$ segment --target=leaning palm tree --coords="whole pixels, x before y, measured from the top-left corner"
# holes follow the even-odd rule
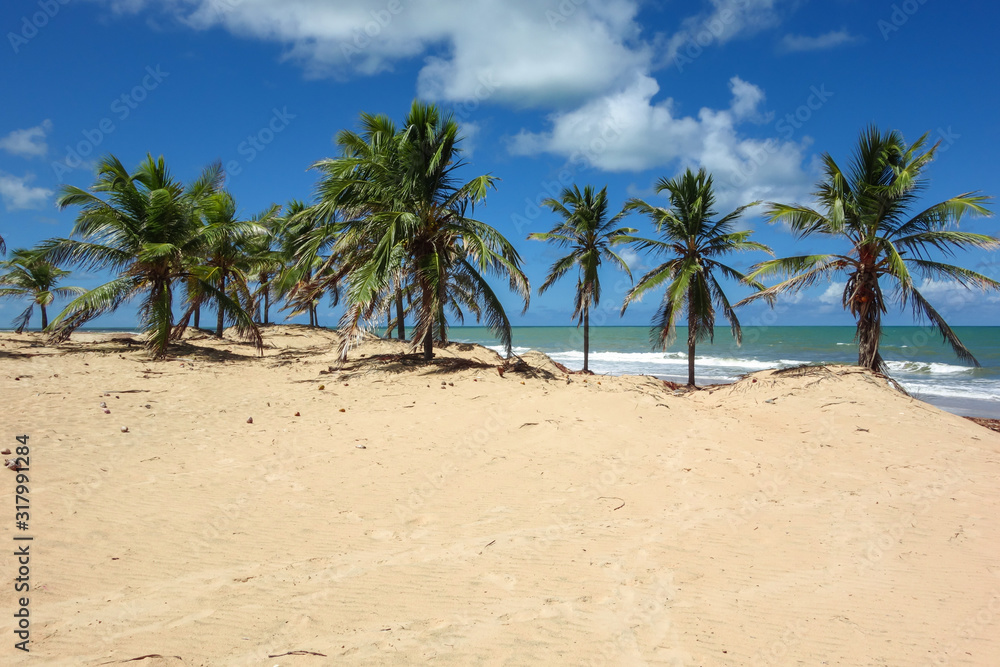
[[[90,290],[72,300],[51,324],[54,340],[64,340],[78,327],[96,317],[113,311],[136,297],[142,297],[138,318],[147,336],[146,344],[156,358],[164,356],[173,326],[173,293],[175,284],[196,280],[199,292],[215,300],[235,323],[238,333],[262,349],[259,331],[243,308],[214,285],[192,272],[192,257],[202,256],[207,238],[202,234],[201,209],[208,197],[220,189],[223,173],[219,164],[206,168],[198,179],[186,187],[171,176],[162,157],[155,159],[150,155],[131,174],[115,156],[106,156],[98,163],[97,178],[90,192],[74,186],[64,186],[57,202],[60,208],[77,205],[82,208],[73,229],[73,238],[47,240],[39,248],[50,261],[80,265],[91,270],[109,270],[117,275],[110,282]]]
[[[558,200],[550,197],[542,204],[563,218],[549,232],[529,234],[528,239],[554,242],[560,247],[570,247],[569,253],[554,262],[545,281],[538,290],[540,295],[574,267],[579,269],[573,315],[577,320],[577,326],[583,325],[583,372],[589,372],[589,315],[592,307],[599,305],[601,293],[599,270],[603,258],[612,262],[632,277],[626,262],[610,248],[638,230],[626,227],[615,228],[624,215],[624,211],[610,218],[607,217],[608,207],[606,187],[597,192],[588,184],[582,193],[575,184],[572,189],[564,188]]]
[[[40,307],[42,330],[48,326],[47,307],[58,297],[68,297],[86,292],[82,287],[56,287],[57,283],[71,272],[57,267],[34,250],[14,249],[9,259],[0,263],[0,298],[29,298],[30,302],[26,309],[14,320],[16,333],[21,333],[29,324],[36,304]]]
[[[844,172],[828,153],[823,155],[824,177],[814,194],[819,207],[773,203],[766,209],[771,222],[785,222],[800,239],[816,234],[847,242],[845,252],[780,258],[756,265],[749,277],[754,279],[785,275],[784,281],[745,299],[741,304],[762,297],[772,299],[778,295],[796,291],[837,274],[847,276],[841,303],[857,319],[856,336],[859,346],[858,365],[883,374],[888,370],[879,352],[883,316],[888,310],[882,279],[890,281],[901,306],[911,302],[914,316],[930,319],[961,360],[979,366],[978,362],[935,308],[915,287],[911,270],[928,279],[941,278],[984,290],[1000,290],[1000,283],[978,273],[932,259],[933,250],[950,257],[956,250],[969,248],[992,249],[1000,248],[1000,239],[956,229],[964,214],[989,215],[986,197],[970,191],[911,213],[926,182],[923,171],[933,158],[938,145],[927,148],[927,134],[908,147],[898,131],[884,133],[871,126],[861,133],[849,171]]]
[[[392,300],[409,285],[416,292],[412,346],[423,351],[424,359],[432,359],[434,340],[447,341],[446,311],[459,317],[463,309],[483,318],[509,354],[511,347],[511,325],[499,298],[485,278],[486,272],[505,278],[527,306],[530,295],[528,281],[520,267],[521,259],[514,246],[493,227],[471,217],[475,205],[481,203],[497,179],[486,174],[461,184],[456,173],[466,163],[461,159],[459,127],[452,117],[445,117],[436,106],[415,102],[399,131],[387,117],[362,114],[362,133],[341,132],[337,139],[343,155],[312,165],[324,173],[318,187],[319,205],[345,212],[336,249],[348,276],[347,306],[341,325],[346,335],[342,354],[361,335],[367,323],[388,309]]]
[[[741,344],[742,334],[739,321],[715,275],[716,270],[727,278],[742,281],[758,289],[764,286],[715,258],[736,252],[756,250],[774,255],[768,246],[749,240],[752,230],[734,231],[735,224],[747,208],[754,206],[757,202],[742,206],[715,221],[713,179],[703,168],[696,174],[689,170],[672,180],[659,179],[656,188],[657,193],[668,191],[671,208],[667,209],[653,206],[635,198],[626,203],[626,210],[642,212],[651,219],[662,240],[656,240],[634,237],[626,239],[637,244],[638,249],[655,251],[669,255],[667,260],[644,275],[626,295],[622,311],[649,290],[667,284],[661,304],[654,317],[651,337],[655,348],[664,350],[675,340],[677,319],[686,309],[688,332],[688,386],[695,385],[695,351],[697,342],[714,339],[714,325],[717,306],[728,321],[737,344]]]

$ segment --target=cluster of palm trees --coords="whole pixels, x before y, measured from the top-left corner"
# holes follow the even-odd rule
[[[202,305],[214,307],[219,338],[228,322],[242,338],[261,348],[260,325],[269,323],[271,305],[279,301],[293,314],[306,313],[315,327],[320,300],[344,301],[342,355],[378,322],[406,339],[405,319],[411,320],[410,343],[429,360],[435,344],[447,342],[449,318],[462,323],[467,313],[490,328],[510,354],[511,323],[488,278],[501,277],[528,308],[530,289],[516,248],[496,229],[472,216],[497,181],[489,174],[462,181],[459,126],[435,106],[415,102],[400,127],[386,116],[361,114],[359,131],[343,131],[336,137],[340,155],[311,165],[320,174],[313,204],[293,201],[244,219],[232,195],[224,189],[222,167],[213,164],[188,186],[173,179],[162,158],[149,157],[131,173],[113,156],[102,159],[90,190],[63,186],[57,205],[81,208],[70,238],[47,240],[31,251],[16,251],[0,268],[0,296],[28,296],[42,308],[43,327],[60,340],[88,321],[139,297],[139,318],[154,356],[161,356],[191,323],[199,328]],[[937,146],[928,146],[926,136],[908,146],[897,132],[863,131],[849,169],[844,172],[828,153],[813,206],[768,202],[764,215],[772,223],[784,223],[799,238],[820,234],[840,244],[844,252],[766,260],[743,272],[721,261],[730,254],[747,251],[773,252],[736,225],[754,202],[718,217],[712,176],[701,169],[658,181],[655,191],[668,195],[667,207],[631,198],[620,212],[610,216],[607,190],[574,186],[543,203],[558,219],[550,231],[528,236],[569,250],[551,266],[540,293],[575,269],[577,280],[573,316],[584,329],[584,371],[589,367],[589,315],[601,298],[600,269],[604,260],[633,277],[617,246],[624,244],[660,258],[625,295],[622,311],[651,291],[664,290],[650,330],[653,347],[663,350],[673,342],[678,322],[687,325],[689,384],[694,384],[695,344],[712,339],[719,310],[739,343],[742,331],[734,308],[758,299],[769,301],[839,274],[846,277],[842,304],[856,317],[860,365],[882,373],[886,370],[878,349],[888,281],[900,303],[934,323],[962,360],[977,361],[914,284],[913,274],[986,290],[1000,289],[1000,283],[970,270],[937,261],[929,254],[948,255],[962,248],[1000,248],[997,238],[956,229],[965,214],[988,215],[987,198],[970,192],[921,209],[915,205]],[[90,290],[55,287],[68,272],[55,267],[64,263],[113,273],[112,281]],[[755,290],[739,303],[730,304],[719,278],[737,281]],[[621,222],[634,212],[650,219],[657,238],[646,238]],[[75,297],[50,324],[44,311],[55,295]],[[19,330],[28,324],[33,305],[18,318]],[[781,281],[768,287],[760,281],[776,277]]]
[[[88,190],[64,185],[56,205],[81,208],[70,237],[46,240],[30,253],[48,266],[55,280],[66,274],[56,266],[73,264],[86,270],[111,272],[113,280],[78,294],[51,323],[42,322],[55,341],[64,340],[79,326],[139,298],[138,318],[154,357],[163,357],[171,340],[179,340],[190,323],[199,328],[202,305],[215,308],[217,337],[227,324],[259,350],[263,344],[259,326],[268,322],[271,303],[282,299],[292,315],[308,312],[311,325],[317,325],[317,306],[322,298],[348,299],[341,324],[344,355],[374,322],[395,311],[389,322],[404,338],[406,316],[414,322],[412,341],[430,359],[435,343],[447,342],[448,316],[461,322],[467,312],[490,327],[509,351],[512,325],[486,276],[502,276],[528,307],[529,287],[516,248],[493,227],[472,217],[474,208],[495,185],[495,177],[484,175],[462,183],[457,174],[463,166],[458,125],[434,106],[415,102],[400,129],[384,116],[362,115],[362,132],[341,132],[337,139],[341,155],[312,165],[321,173],[315,204],[294,201],[244,219],[232,195],[224,189],[221,165],[212,165],[187,186],[172,177],[163,159],[150,156],[131,173],[112,155],[98,163],[96,181]],[[3,288],[16,289],[14,273],[0,277]],[[48,305],[54,293],[68,295],[75,287],[57,293],[39,285]]]
[[[952,280],[967,288],[998,291],[1000,283],[979,273],[932,259],[931,251],[948,256],[963,248],[998,249],[1000,239],[957,229],[965,214],[988,215],[987,198],[970,191],[911,213],[926,182],[923,172],[934,156],[937,146],[927,146],[926,134],[909,146],[896,131],[885,133],[871,126],[862,133],[849,170],[842,170],[829,154],[823,154],[824,174],[814,195],[816,207],[769,202],[764,213],[770,223],[785,223],[799,239],[819,234],[844,247],[841,253],[786,257],[757,263],[745,274],[718,259],[736,252],[755,250],[774,255],[769,247],[750,240],[751,232],[734,229],[741,215],[757,201],[717,218],[712,177],[702,170],[659,181],[655,191],[668,194],[670,206],[665,208],[631,198],[619,214],[609,218],[605,191],[569,189],[544,204],[563,219],[548,233],[529,236],[572,248],[552,265],[542,291],[576,266],[578,275],[574,316],[584,327],[584,371],[588,364],[588,312],[600,299],[599,269],[603,258],[631,273],[611,247],[625,242],[666,259],[644,275],[625,296],[622,311],[649,291],[663,287],[663,296],[650,328],[653,348],[665,350],[674,340],[677,322],[686,316],[688,331],[688,384],[693,386],[696,343],[713,337],[717,309],[729,323],[737,343],[741,341],[741,327],[734,308],[762,298],[773,304],[778,295],[797,292],[823,278],[846,277],[842,303],[857,319],[856,338],[859,344],[858,365],[883,374],[888,371],[879,351],[883,317],[889,304],[882,287],[888,282],[902,306],[912,304],[915,318],[925,318],[934,324],[961,360],[979,366],[978,361],[914,284],[914,275]],[[635,229],[615,228],[623,215],[637,211],[650,219],[660,239],[634,237]],[[754,288],[753,294],[732,305],[717,278],[718,274]],[[778,276],[784,280],[767,288],[759,280]]]

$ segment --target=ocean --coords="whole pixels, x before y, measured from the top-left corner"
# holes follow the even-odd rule
[[[1000,327],[954,327],[957,334],[981,364],[981,369],[961,362],[933,328],[914,326],[884,327],[880,350],[893,376],[912,396],[957,414],[1000,419]],[[751,371],[807,364],[857,364],[857,349],[853,326],[797,326],[743,327],[743,345],[737,347],[728,327],[717,326],[714,343],[700,343],[696,350],[696,382],[701,385],[730,382]],[[652,351],[647,327],[607,326],[590,328],[590,369],[597,374],[642,374],[682,383],[687,382],[686,328],[678,327],[678,339],[666,352]],[[582,327],[514,327],[513,334],[514,353],[538,350],[574,370],[583,368]],[[496,339],[485,327],[453,327],[449,334],[452,341],[478,343],[501,351]]]

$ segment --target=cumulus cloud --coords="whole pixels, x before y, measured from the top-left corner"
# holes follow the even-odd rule
[[[726,43],[739,36],[747,37],[778,24],[779,16],[776,10],[777,0],[710,0],[710,9],[688,17],[681,22],[680,29],[665,41],[665,63],[683,69],[699,57],[705,48]]]
[[[829,306],[841,306],[843,302],[843,294],[846,284],[845,282],[832,282],[823,293],[819,295],[817,300],[822,304]]]
[[[735,76],[730,82],[732,101],[727,109],[704,108],[693,115],[684,115],[672,99],[653,101],[660,90],[653,73],[658,65],[688,57],[690,44],[701,50],[772,27],[779,22],[779,7],[789,0],[703,0],[704,11],[689,15],[674,7],[676,31],[662,35],[644,34],[639,16],[640,0],[479,0],[470,3],[453,0],[419,4],[409,0],[358,0],[347,4],[321,0],[135,0],[98,0],[122,12],[162,10],[194,29],[222,28],[236,35],[285,45],[285,57],[301,64],[309,76],[343,77],[379,74],[401,62],[422,59],[415,87],[421,97],[450,103],[489,102],[520,108],[552,109],[547,130],[538,133],[522,132],[510,142],[514,154],[550,153],[578,159],[580,163],[611,171],[639,171],[649,168],[703,166],[715,173],[721,207],[757,199],[799,199],[808,188],[802,160],[808,141],[761,139],[762,132],[746,133],[742,125],[768,123],[762,89]]]
[[[714,174],[720,206],[736,205],[759,199],[801,200],[809,189],[812,178],[804,161],[807,142],[784,141],[743,137],[738,130],[740,123],[766,118],[760,109],[765,94],[760,88],[737,77],[730,79],[731,101],[729,108],[718,110],[702,107],[695,116],[680,115],[672,98],[653,103],[660,86],[653,78],[643,75],[619,92],[597,98],[574,110],[550,116],[552,130],[540,133],[522,132],[511,139],[510,152],[520,155],[550,153],[563,156],[576,165],[620,172],[679,166],[704,167]]]
[[[926,278],[916,288],[938,311],[945,315],[951,312],[961,310],[967,306],[972,306],[989,301],[988,296],[978,289],[970,289],[953,280],[938,280]]]
[[[486,0],[479,2],[444,1],[420,4],[409,0],[359,0],[341,3],[319,0],[170,0],[164,5],[140,0],[109,0],[118,11],[136,11],[143,6],[164,6],[184,23],[196,29],[222,27],[237,35],[286,44],[286,56],[301,63],[309,75],[343,77],[355,74],[374,74],[391,69],[397,61],[423,56],[426,60],[418,78],[418,93],[423,97],[446,101],[480,99],[485,86],[491,88],[490,97],[513,105],[532,106],[578,101],[618,85],[637,69],[647,69],[652,51],[638,39],[640,28],[635,20],[638,0],[611,0],[599,3],[571,0],[540,2],[536,0]]]
[[[851,36],[845,28],[817,36],[785,35],[781,42],[781,49],[786,52],[799,52],[825,50],[857,41],[857,37]]]
[[[52,128],[52,122],[46,119],[36,126],[31,128],[14,130],[0,139],[0,149],[12,154],[24,157],[43,157],[47,152],[48,148],[45,138]]]
[[[53,191],[45,188],[31,186],[30,183],[33,179],[33,175],[29,174],[21,178],[0,172],[0,197],[3,201],[8,211],[22,209],[38,208],[45,204],[53,195]]]

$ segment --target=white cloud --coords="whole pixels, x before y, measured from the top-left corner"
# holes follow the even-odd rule
[[[820,303],[828,306],[836,305],[841,306],[843,302],[843,294],[846,284],[845,282],[832,282],[829,286],[823,293],[819,295],[818,300]]]
[[[45,188],[29,186],[34,177],[30,174],[20,178],[0,172],[0,197],[3,201],[8,211],[22,209],[38,208],[45,204],[53,195],[53,191]]]
[[[574,0],[540,3],[535,0],[485,0],[478,2],[443,1],[419,4],[410,0],[356,0],[352,3],[317,0],[168,0],[166,7],[184,23],[196,29],[222,27],[237,35],[286,44],[286,57],[301,62],[310,76],[346,77],[355,74],[374,74],[391,69],[396,61],[425,56],[417,87],[421,97],[446,101],[461,101],[488,97],[518,106],[535,106],[581,100],[615,87],[638,69],[648,69],[652,51],[638,40],[638,0],[612,0],[596,3]],[[163,6],[147,0],[109,0],[115,10],[135,12],[141,7]]]
[[[680,116],[672,99],[652,102],[660,87],[652,77],[642,75],[620,92],[592,100],[575,110],[551,115],[552,130],[539,133],[522,132],[511,139],[510,149],[513,154],[525,155],[545,152],[565,156],[576,167],[591,166],[610,171],[636,171],[673,166],[704,167],[714,175],[720,208],[729,208],[755,200],[803,200],[813,180],[803,164],[808,140],[799,142],[749,138],[739,134],[738,124],[752,120],[758,122],[765,117],[759,109],[765,97],[761,89],[736,77],[730,80],[732,99],[729,109],[716,110],[702,107],[695,116]]]
[[[943,314],[990,300],[981,290],[967,288],[956,281],[950,280],[938,280],[926,278],[915,288],[931,303],[934,308]]]
[[[46,136],[52,129],[52,122],[46,118],[37,126],[25,129],[14,130],[4,137],[0,138],[0,149],[12,154],[24,157],[43,157],[47,152],[48,147],[45,140]]]
[[[635,278],[638,273],[648,270],[651,266],[647,263],[648,256],[645,254],[640,255],[638,251],[629,246],[621,246],[611,248],[618,255],[619,255],[629,268]]]
[[[845,28],[814,37],[788,34],[784,36],[781,42],[782,50],[788,52],[798,52],[824,50],[855,42],[859,38],[852,36]]]
[[[476,141],[482,132],[482,128],[479,123],[470,121],[461,122],[461,143],[463,158],[468,161],[473,160],[476,146]]]
[[[711,10],[688,17],[681,24],[681,28],[666,41],[665,50],[665,61],[667,65],[673,64],[681,70],[698,58],[707,47],[724,44],[739,36],[750,36],[778,24],[779,18],[775,8],[779,0],[711,0]]]
[[[417,2],[410,0],[359,0],[349,3],[309,0],[98,0],[124,13],[159,9],[197,31],[220,27],[236,35],[285,45],[285,57],[301,64],[309,76],[346,77],[381,73],[401,62],[423,59],[415,86],[420,97],[458,105],[488,101],[515,107],[554,108],[550,130],[538,133],[521,132],[510,145],[519,154],[551,153],[581,159],[584,164],[611,171],[638,171],[649,168],[703,166],[715,174],[720,208],[756,199],[801,199],[809,185],[802,162],[808,139],[778,141],[740,131],[741,124],[769,122],[763,110],[764,93],[759,87],[735,77],[729,82],[733,98],[728,109],[703,108],[694,115],[682,115],[672,99],[654,101],[660,86],[652,75],[656,65],[691,57],[689,45],[701,50],[770,28],[779,23],[779,7],[789,0],[706,0],[703,11],[691,16],[672,6],[674,32],[652,36],[639,21],[640,0],[496,0]]]
[[[742,80],[738,77],[733,77],[730,81],[730,88],[733,95],[731,109],[736,120],[750,120],[763,121],[767,118],[757,109],[765,97],[762,90],[758,87]]]

